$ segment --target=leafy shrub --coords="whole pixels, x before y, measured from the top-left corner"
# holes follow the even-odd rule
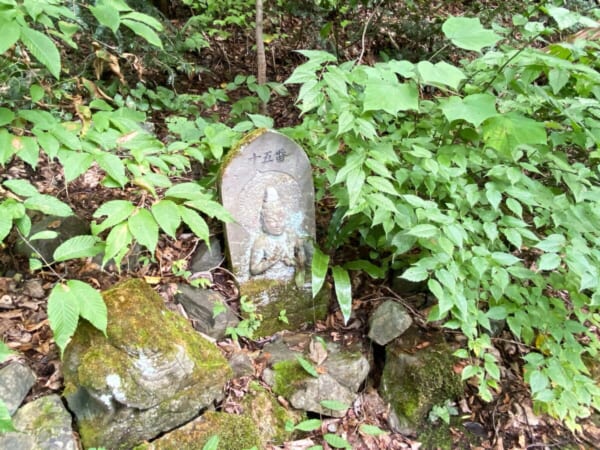
[[[456,353],[471,360],[462,377],[478,379],[480,396],[489,401],[502,376],[493,350],[492,321],[505,321],[515,338],[526,345],[524,370],[536,407],[564,420],[569,427],[577,428],[577,420],[600,406],[600,391],[584,361],[598,353],[598,338],[589,328],[598,326],[599,285],[600,191],[597,145],[600,139],[600,81],[597,43],[583,41],[555,43],[540,51],[531,44],[558,31],[539,22],[516,16],[523,42],[504,41],[502,36],[481,26],[478,19],[449,18],[442,29],[454,45],[479,55],[456,66],[445,62],[411,62],[393,60],[367,67],[348,62],[337,64],[334,56],[321,51],[302,51],[309,60],[297,68],[286,82],[301,84],[297,102],[304,116],[303,124],[287,132],[310,149],[313,163],[323,175],[316,178],[319,193],[333,197],[338,207],[331,221],[328,244],[333,248],[353,241],[371,248],[370,258],[384,270],[409,266],[402,276],[411,281],[425,281],[438,302],[429,315],[431,320],[444,320],[447,328],[460,329],[468,339],[468,349]],[[546,7],[560,30],[592,21],[562,8]],[[363,267],[375,275],[381,272],[368,261],[346,264],[345,269]],[[351,295],[338,296],[346,320],[349,314]],[[313,269],[321,280],[326,259],[317,257]]]

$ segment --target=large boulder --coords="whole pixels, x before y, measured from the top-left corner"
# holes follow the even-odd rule
[[[29,391],[33,386],[35,382],[35,373],[28,367],[18,362],[13,362],[0,370],[0,400],[4,401],[11,415],[15,413]]]
[[[222,397],[222,389],[231,373],[228,364],[216,346],[197,334],[185,319],[167,309],[162,300],[146,283],[140,280],[128,280],[103,293],[108,312],[107,337],[86,322],[81,323],[64,355],[65,396],[71,410],[77,417],[81,437],[84,447],[127,448],[187,422]]]

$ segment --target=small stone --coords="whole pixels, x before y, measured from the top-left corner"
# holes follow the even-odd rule
[[[43,450],[52,450],[56,449],[75,450],[78,448],[71,428],[72,418],[64,406],[59,396],[55,394],[43,397],[26,404],[18,410],[13,419],[15,428],[33,437],[36,443],[32,448]]]
[[[235,328],[240,321],[230,308],[226,305],[222,296],[216,291],[207,289],[197,288],[184,284],[178,284],[178,293],[175,299],[182,305],[192,322],[193,325],[196,330],[218,340],[224,338],[228,327]],[[219,303],[225,308],[224,312],[214,316],[214,309]]]
[[[0,370],[0,399],[4,401],[11,415],[15,413],[34,384],[36,379],[35,373],[28,367],[18,362],[14,362]]]
[[[0,433],[0,449],[21,450],[29,450],[34,449],[36,444],[36,440],[31,436],[27,434],[18,432],[7,432],[5,433]]]
[[[412,324],[412,318],[403,306],[393,300],[387,300],[376,309],[369,319],[369,338],[373,341],[380,345],[385,345],[405,332]]]
[[[222,251],[220,241],[214,237],[210,239],[210,249],[205,242],[202,242],[191,260],[190,269],[193,273],[203,272],[207,272],[216,267],[220,266],[224,259],[224,256]]]
[[[290,403],[294,408],[334,417],[345,417],[347,410],[332,410],[323,406],[321,402],[325,400],[334,400],[350,407],[357,396],[351,390],[343,386],[330,375],[326,373],[316,378],[313,377],[306,379],[302,386],[293,393],[290,398]]]
[[[250,376],[254,375],[255,371],[254,363],[252,359],[245,353],[240,351],[233,354],[229,359],[229,364],[233,372],[234,378],[238,378],[244,376]]]

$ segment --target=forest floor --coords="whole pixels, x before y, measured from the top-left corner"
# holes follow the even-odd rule
[[[37,375],[37,381],[27,401],[49,393],[60,393],[63,388],[59,352],[53,341],[46,314],[47,296],[57,280],[57,273],[84,280],[103,290],[123,278],[138,277],[159,280],[155,287],[169,305],[176,310],[173,298],[180,278],[173,274],[173,262],[183,260],[189,261],[197,245],[197,239],[192,234],[183,234],[176,240],[164,237],[158,246],[154,262],[134,267],[121,273],[103,269],[90,260],[57,264],[50,270],[42,270],[33,276],[29,273],[27,260],[11,253],[10,244],[0,255],[0,265],[9,268],[5,277],[0,277],[0,336]],[[464,396],[455,403],[460,421],[450,427],[455,448],[491,449],[600,448],[600,420],[588,420],[582,423],[582,431],[574,434],[552,418],[534,413],[528,389],[524,382],[518,342],[513,341],[508,333],[499,335],[494,341],[502,364],[503,382],[491,403],[482,402],[476,394],[476,388],[466,383]],[[207,70],[192,79],[179,78],[175,87],[178,93],[201,93],[212,87],[217,88],[240,74],[251,75],[257,73],[252,34],[239,31],[228,39],[211,38],[209,49],[195,56],[196,62]],[[88,220],[99,205],[114,198],[115,191],[103,188],[98,184],[103,175],[100,170],[90,170],[65,188],[60,175],[61,169],[48,160],[35,171],[18,160],[6,167],[9,176],[27,178],[43,193],[56,196],[68,202],[80,217]],[[355,274],[353,307],[355,319],[344,327],[340,312],[333,307],[326,321],[316,324],[316,329],[335,338],[347,334],[366,341],[366,315],[381,298],[395,294],[402,303],[410,305],[410,299],[400,298],[391,289],[391,280],[375,281]],[[390,433],[377,440],[364,436],[355,440],[357,448],[420,448],[416,438],[391,432],[387,425],[385,409],[374,406],[371,385],[361,393],[361,422],[377,425]],[[267,46],[268,81],[283,82],[303,59],[295,50],[315,47],[318,43],[291,33],[287,39],[276,40]],[[294,92],[292,87],[290,95],[275,98],[268,106],[268,115],[275,120],[275,128],[293,126],[301,120],[294,104]],[[375,36],[362,40],[358,34],[342,48],[345,58],[354,58],[363,53],[363,63],[376,62],[380,43]],[[223,292],[233,307],[237,301],[234,281],[227,271],[217,269],[213,275],[213,288]],[[356,433],[357,413],[351,410],[346,417],[335,421],[334,426],[350,434]],[[336,206],[324,202],[316,209],[324,214],[317,219],[318,233],[324,236],[327,226],[327,217]],[[230,103],[219,103],[204,113],[228,120]],[[445,333],[437,324],[429,324],[422,320],[427,311],[412,310],[423,330]],[[306,25],[291,16],[288,23],[281,23],[279,28],[299,31]],[[241,341],[241,345],[252,351],[260,347],[260,342]],[[125,189],[118,194],[121,199],[136,195],[135,189]],[[158,112],[155,117],[159,131],[165,119],[165,112]],[[161,73],[146,73],[146,79],[161,80]],[[237,345],[229,339],[219,344],[225,349]],[[461,340],[456,333],[446,332],[449,341]],[[220,225],[213,224],[212,234],[221,236]],[[244,383],[233,382],[231,389],[243,389]],[[284,448],[302,448],[291,443]],[[336,257],[344,259],[343,249]]]

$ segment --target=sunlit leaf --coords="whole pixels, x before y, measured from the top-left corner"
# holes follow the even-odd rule
[[[337,300],[344,319],[344,323],[347,324],[352,311],[352,289],[349,275],[346,270],[339,266],[334,266],[332,269],[332,273],[334,281]]]
[[[48,299],[48,317],[51,328],[53,332],[55,342],[59,348],[62,356],[67,345],[74,333],[77,327],[80,312],[78,299],[72,295],[70,287],[66,284],[58,283],[52,290]]]
[[[146,209],[142,208],[128,218],[129,230],[133,236],[139,243],[147,248],[153,255],[157,244],[159,228],[157,223],[151,213]]]
[[[453,44],[460,48],[480,52],[482,48],[495,45],[501,38],[494,32],[483,28],[478,18],[454,17],[450,17],[443,23],[442,30],[447,38],[451,40]]]
[[[329,263],[329,256],[323,253],[319,248],[315,247],[312,259],[311,268],[312,278],[311,276],[312,294],[313,298],[317,296],[321,289],[325,281],[326,276]]]

